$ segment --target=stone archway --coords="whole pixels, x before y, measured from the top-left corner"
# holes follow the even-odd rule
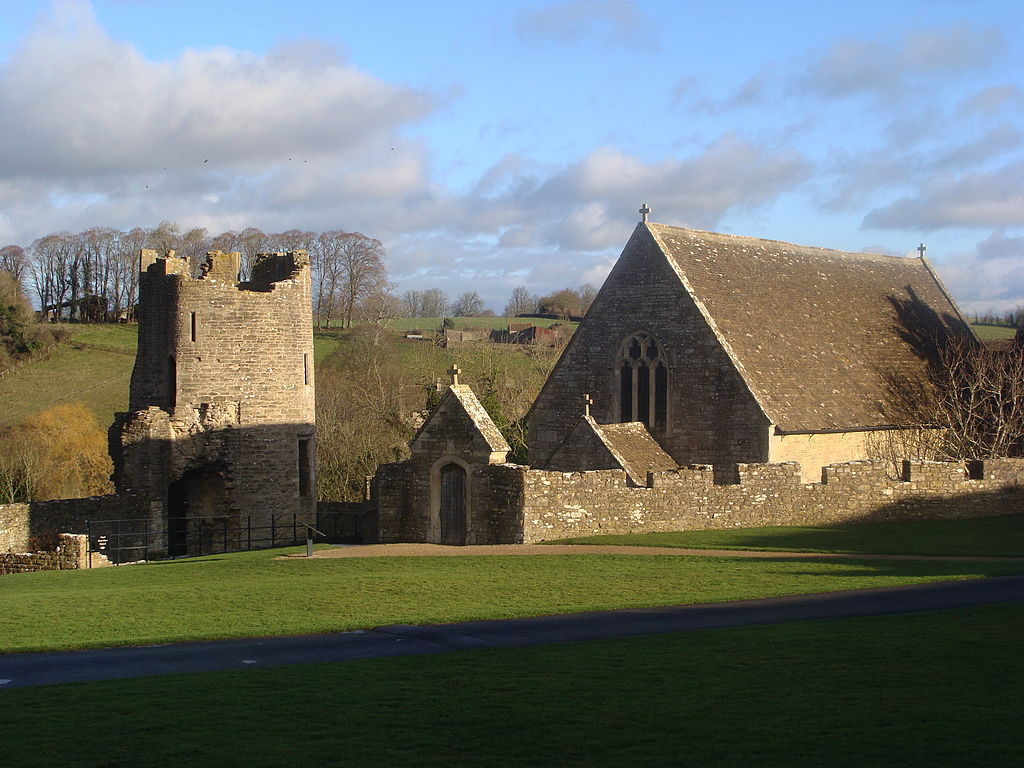
[[[222,465],[214,464],[187,471],[182,477],[169,485],[167,493],[167,518],[168,556],[197,555],[228,549],[228,543],[226,471]]]
[[[440,543],[447,545],[462,545],[466,544],[467,524],[467,494],[468,478],[466,470],[459,464],[452,462],[442,466],[440,472],[440,508],[439,513],[440,535]]]

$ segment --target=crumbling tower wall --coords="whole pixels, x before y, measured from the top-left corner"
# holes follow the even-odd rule
[[[315,523],[315,397],[309,261],[304,251],[259,254],[248,282],[239,282],[240,254],[209,252],[200,277],[191,277],[187,259],[143,249],[140,256],[139,345],[131,381],[129,413],[119,414],[111,431],[111,451],[115,464],[115,483],[119,491],[140,493],[149,499],[153,526],[168,531],[169,554],[197,553],[205,525],[208,542],[215,536],[274,535],[297,522]]]

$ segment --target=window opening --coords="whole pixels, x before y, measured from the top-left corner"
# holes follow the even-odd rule
[[[166,401],[168,405],[168,410],[172,411],[176,406],[176,358],[172,355],[167,357],[166,385],[167,389],[166,394]]]
[[[623,422],[639,421],[650,427],[662,429],[666,426],[668,405],[668,367],[658,343],[646,333],[638,333],[626,339],[620,346],[618,380],[619,420]]]
[[[196,342],[197,338],[197,312],[190,312],[190,338],[191,342]]]
[[[303,497],[309,496],[311,491],[310,484],[310,438],[298,438],[298,476],[299,494]]]
[[[310,382],[310,362],[308,353],[303,353],[303,362],[304,384],[309,386]]]

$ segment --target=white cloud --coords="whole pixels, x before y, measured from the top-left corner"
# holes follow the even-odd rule
[[[902,229],[933,230],[953,227],[976,228],[1012,228],[1024,225],[1024,161],[1014,161],[992,171],[978,171],[959,174],[938,174],[921,188],[917,195],[901,198],[889,204],[873,209],[864,217],[863,226],[882,229]]]
[[[5,137],[0,147],[0,165],[8,175],[88,176],[95,174],[249,166],[331,156],[335,159],[355,157],[399,126],[422,117],[432,109],[430,97],[383,82],[346,64],[335,50],[318,43],[293,43],[262,56],[226,48],[187,51],[169,62],[147,60],[132,44],[112,39],[99,25],[87,3],[63,1],[31,34],[0,69],[0,113],[5,115]]]

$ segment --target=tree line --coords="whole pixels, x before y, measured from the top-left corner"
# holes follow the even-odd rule
[[[121,230],[102,226],[76,233],[60,232],[42,236],[26,247],[11,244],[0,249],[0,271],[8,272],[50,320],[58,321],[95,322],[132,319],[138,296],[138,253],[143,247],[163,252],[171,250],[190,261],[192,272],[197,275],[208,251],[240,252],[242,259],[240,280],[247,280],[258,252],[305,250],[310,256],[313,287],[313,311],[318,328],[335,323],[350,327],[378,294],[386,294],[391,288],[384,263],[385,251],[380,241],[357,232],[335,230],[324,232],[293,230],[280,233],[266,233],[254,227],[212,235],[204,228],[183,229],[174,222],[164,221],[155,227]]]

